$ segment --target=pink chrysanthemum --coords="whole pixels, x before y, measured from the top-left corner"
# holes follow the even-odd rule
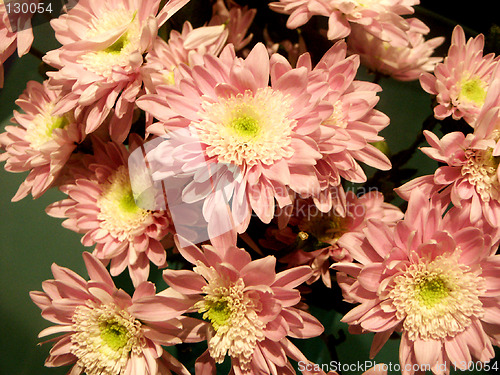
[[[175,171],[192,171],[193,175],[211,165],[226,166],[236,173],[235,177],[223,183],[227,200],[232,198],[232,211],[240,233],[246,229],[252,209],[262,221],[269,222],[273,217],[276,199],[281,207],[291,203],[288,191],[289,185],[293,190],[310,192],[319,186],[312,167],[321,156],[317,145],[311,135],[333,110],[328,103],[319,104],[319,96],[325,91],[308,87],[308,72],[306,68],[284,70],[282,61],[277,57],[270,60],[265,45],[257,44],[245,60],[236,57],[231,45],[225,48],[219,58],[209,55],[204,55],[204,65],[183,68],[183,76],[175,86],[157,86],[158,94],[142,96],[138,101],[138,106],[158,119],[165,129],[157,135],[163,135],[167,129],[176,131],[169,135],[172,139],[159,145],[150,156],[149,160],[157,162],[157,176],[168,175]],[[219,185],[217,171],[211,175],[196,177],[182,194],[192,200],[204,200],[210,192],[211,183]],[[204,213],[210,226],[226,206],[221,194],[213,194],[210,199],[205,200]]]
[[[444,37],[438,37],[425,41],[424,37],[429,31],[428,27],[416,18],[406,20],[410,27],[406,32],[408,36],[408,44],[403,46],[395,46],[388,42],[369,34],[361,25],[353,25],[349,36],[346,40],[350,54],[359,54],[362,64],[366,66],[369,70],[374,71],[401,81],[410,81],[418,79],[423,72],[433,72],[436,65],[443,60],[439,57],[431,57],[435,49],[444,42]]]
[[[327,102],[333,107],[333,111],[310,136],[316,140],[322,157],[314,167],[317,179],[320,184],[320,193],[313,195],[315,202],[323,212],[329,212],[333,205],[341,215],[346,215],[342,209],[345,205],[345,195],[342,189],[338,190],[342,178],[352,182],[360,183],[366,181],[366,175],[358,162],[362,162],[375,168],[384,170],[391,169],[390,160],[379,150],[370,143],[384,140],[377,134],[389,124],[389,117],[374,108],[378,101],[377,92],[381,90],[380,86],[367,82],[354,80],[359,66],[359,56],[346,57],[347,48],[345,42],[341,41],[335,44],[322,58],[315,68],[311,70],[311,61],[308,54],[303,55],[297,62],[297,68],[306,68],[311,71],[311,81],[316,84],[311,87],[320,87],[327,82],[327,89],[323,98]],[[298,191],[307,195],[308,191]],[[332,190],[337,193],[332,194]]]
[[[341,261],[352,261],[347,248],[361,243],[364,237],[363,231],[369,218],[393,225],[402,218],[403,214],[397,207],[385,202],[381,193],[375,192],[369,192],[358,197],[350,190],[346,195],[345,206],[342,211],[347,213],[343,217],[334,209],[327,213],[320,212],[311,200],[296,200],[293,206],[295,210],[287,226],[277,232],[269,227],[269,232],[275,240],[271,239],[261,241],[261,245],[284,250],[285,245],[293,246],[295,250],[285,256],[280,258],[280,262],[286,263],[290,266],[309,265],[314,272],[306,284],[311,284],[320,278],[327,287],[331,287],[330,267],[333,263]],[[275,241],[281,241],[282,245],[277,247]]]
[[[246,230],[252,209],[262,221],[268,223],[274,215],[275,199],[281,208],[291,203],[293,192],[314,198],[323,212],[328,212],[334,203],[330,193],[330,187],[338,188],[341,176],[353,182],[365,181],[366,177],[356,160],[381,169],[390,169],[390,163],[386,156],[368,143],[383,140],[377,133],[388,124],[388,117],[373,109],[378,100],[376,93],[379,89],[378,85],[353,81],[359,62],[356,57],[345,58],[346,48],[344,43],[334,45],[314,70],[307,54],[299,58],[297,68],[293,69],[285,58],[275,53],[270,59],[263,44],[257,44],[245,60],[236,57],[231,45],[224,49],[219,58],[205,54],[203,64],[191,68],[183,66],[181,79],[173,86],[157,86],[157,94],[142,96],[137,105],[161,121],[153,129],[160,136],[168,133],[170,140],[160,145],[147,156],[155,170],[153,178],[160,179],[177,171],[192,172],[194,180],[183,190],[183,198],[191,201],[204,200],[203,214],[208,224],[208,233],[214,233],[217,222],[227,211],[227,204],[232,198],[231,209],[237,232]],[[224,186],[224,191],[214,192],[212,186]],[[214,166],[215,171],[200,172]]]
[[[130,129],[135,107],[135,100],[141,90],[142,82],[140,71],[143,61],[143,55],[149,50],[157,36],[158,28],[171,14],[175,4],[182,5],[188,1],[171,0],[167,6],[171,12],[161,11],[161,21],[155,18],[161,0],[116,0],[97,2],[90,0],[80,0],[76,6],[58,18],[51,21],[57,40],[63,45],[58,49],[49,51],[44,58],[45,62],[60,70],[48,73],[51,85],[64,89],[67,98],[77,109],[78,116],[83,116],[86,124],[86,133],[92,133],[111,113],[110,134],[113,139],[119,142],[124,141]]]
[[[438,168],[433,175],[428,175],[416,178],[396,189],[397,193],[404,199],[408,199],[413,189],[418,187],[424,191],[430,196],[436,194],[446,203],[452,203],[458,207],[471,206],[471,221],[476,221],[483,217],[487,219],[492,225],[500,225],[500,183],[497,175],[499,163],[493,153],[494,141],[475,138],[472,134],[466,136],[460,132],[453,132],[446,135],[441,139],[431,132],[425,130],[424,134],[431,147],[420,148],[424,153],[435,160],[447,164]]]
[[[41,331],[39,337],[62,333],[62,335],[47,341],[56,341],[45,363],[49,368],[74,364],[69,374],[76,375],[84,373],[88,375],[116,375],[140,373],[147,375],[171,375],[171,370],[177,374],[190,375],[183,365],[161,347],[180,343],[183,329],[179,317],[190,305],[189,300],[170,289],[155,295],[155,285],[147,281],[138,285],[132,297],[122,290],[116,288],[109,273],[100,261],[86,251],[83,256],[90,279],[89,282],[69,269],[52,264],[53,280],[47,280],[42,285],[44,292],[34,291],[30,293],[31,299],[42,311],[42,316],[47,320],[56,324]]]
[[[443,63],[437,65],[433,75],[425,72],[420,79],[423,89],[436,97],[438,105],[433,109],[436,119],[443,119],[451,115],[455,119],[463,118],[470,125],[474,127],[474,123],[484,103],[490,82],[490,78],[500,59],[492,53],[483,57],[484,37],[481,33],[477,38],[471,38],[466,43],[464,31],[459,25],[453,30],[451,46]]]
[[[146,86],[146,92],[155,93],[157,85],[174,85],[176,81],[180,79],[178,69],[181,64],[185,64],[191,66],[201,59],[201,56],[206,53],[218,55],[224,46],[228,36],[224,26],[202,27],[194,30],[192,26],[187,20],[183,25],[181,33],[175,30],[171,31],[167,42],[160,37],[156,38],[150,52],[146,56],[146,62],[141,69],[144,82]]]
[[[351,326],[351,333],[376,332],[370,355],[374,356],[396,330],[403,332],[400,347],[400,365],[404,375],[418,373],[417,368],[431,370],[436,374],[447,374],[452,363],[461,369],[466,369],[472,358],[481,362],[487,362],[494,357],[493,345],[499,345],[498,311],[500,307],[499,290],[500,255],[496,255],[490,234],[496,237],[498,230],[488,232],[472,223],[455,208],[442,217],[446,207],[429,200],[423,192],[417,189],[412,193],[404,220],[398,223],[393,229],[378,221],[368,221],[365,231],[366,239],[360,246],[349,249],[357,263],[339,263],[334,266],[338,271],[338,280],[347,302],[361,303],[345,315],[342,320]]]
[[[298,0],[281,0],[269,4],[271,9],[277,12],[290,15],[287,22],[287,27],[294,29],[305,24],[312,16],[317,15],[329,17],[327,39],[334,40],[344,38],[350,34],[352,24],[358,24],[365,28],[367,32],[376,36],[385,41],[389,41],[395,44],[403,45],[407,43],[407,37],[404,31],[408,26],[405,20],[400,16],[414,13],[413,6],[419,4],[419,0],[385,0],[381,1],[335,0],[314,0],[310,1]]]
[[[84,234],[81,241],[84,246],[96,246],[93,254],[103,261],[111,261],[110,270],[115,277],[127,268],[135,286],[148,279],[151,260],[158,267],[166,267],[166,253],[160,241],[170,230],[170,223],[166,211],[152,211],[141,208],[136,205],[132,191],[127,164],[129,153],[141,145],[143,141],[136,137],[130,136],[129,151],[124,145],[111,142],[106,144],[94,138],[94,155],[85,160],[85,168],[74,171],[74,181],[59,188],[68,195],[67,199],[52,204],[45,209],[49,215],[66,219],[62,225],[71,230]]]
[[[304,338],[315,337],[322,333],[323,327],[312,315],[294,307],[300,300],[300,293],[295,288],[310,277],[311,270],[306,266],[294,268],[275,274],[275,258],[270,256],[253,261],[245,250],[230,245],[227,249],[217,249],[209,245],[202,246],[202,250],[180,238],[179,250],[186,260],[195,265],[193,271],[185,270],[164,270],[164,279],[173,289],[197,301],[189,311],[201,313],[206,321],[201,321],[189,334],[185,341],[208,341],[208,350],[198,358],[196,365],[196,373],[215,373],[215,363],[222,363],[227,355],[231,358],[233,372],[237,374],[293,374],[294,370],[287,357],[298,361],[309,362],[287,337]]]
[[[491,84],[480,113],[473,124],[474,132],[466,136],[460,132],[454,132],[447,134],[440,139],[434,134],[428,131],[423,132],[431,147],[420,148],[426,155],[446,165],[438,168],[433,175],[422,176],[408,182],[395,190],[403,199],[408,199],[412,190],[417,186],[429,195],[437,194],[445,204],[452,203],[457,207],[468,208],[471,222],[476,222],[482,218],[486,219],[492,226],[500,226],[500,172],[498,158],[500,154],[500,130],[499,126],[500,112],[500,69],[497,68],[492,75]]]
[[[0,88],[2,88],[4,83],[4,78],[3,63],[13,54],[16,49],[16,47],[19,58],[29,52],[31,46],[34,38],[31,26],[31,18],[32,14],[23,14],[21,13],[17,15],[13,12],[9,15],[3,0],[0,0]],[[11,21],[17,22],[17,25],[11,25]]]
[[[4,133],[0,134],[0,147],[6,151],[0,155],[0,161],[6,161],[5,169],[10,172],[22,172],[29,171],[27,178],[21,185],[12,200],[16,202],[31,193],[34,198],[38,198],[48,189],[56,184],[62,170],[78,143],[82,142],[84,135],[80,125],[76,121],[71,110],[60,115],[54,115],[54,108],[65,101],[60,97],[61,91],[49,89],[47,81],[42,84],[35,81],[30,81],[22,95],[15,102],[24,113],[15,111],[13,120],[18,126],[6,126]]]

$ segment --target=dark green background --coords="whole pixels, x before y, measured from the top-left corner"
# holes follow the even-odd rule
[[[5,172],[2,167],[0,171],[0,289],[0,374],[10,375],[33,374],[65,374],[69,368],[48,369],[42,365],[52,344],[38,345],[37,333],[50,324],[41,318],[39,309],[31,301],[28,294],[30,290],[41,290],[41,282],[52,277],[49,266],[54,262],[86,276],[81,254],[86,249],[80,243],[80,236],[61,227],[61,220],[47,216],[44,211],[47,205],[64,197],[59,191],[51,190],[38,200],[33,201],[30,196],[15,204],[9,201],[27,174],[13,174]],[[422,121],[431,114],[430,98],[420,87],[418,82],[403,83],[383,78],[379,83],[383,90],[378,108],[391,117],[391,124],[383,133],[393,153],[408,147],[419,131]],[[40,80],[37,70],[39,61],[31,56],[25,56],[21,60],[15,59],[6,77],[5,89],[0,92],[0,122],[2,129],[11,116],[15,100],[23,90],[27,81],[31,79]],[[372,334],[362,335],[346,335],[346,340],[335,347],[340,363],[364,362],[368,357]],[[324,343],[319,339],[312,339],[298,344],[311,361],[318,363],[329,363],[331,359]],[[346,325],[340,322],[340,314],[314,308],[313,313],[322,321],[327,331],[339,337],[339,331],[346,331]],[[56,46],[50,29],[47,24],[36,27],[35,47],[45,51]],[[390,340],[374,361],[397,364],[399,340]],[[407,166],[419,169],[419,175],[432,173],[437,166],[434,162],[417,153]],[[433,30],[438,35],[445,35],[449,41],[453,22],[440,19]],[[372,76],[361,70],[359,79],[374,80]],[[355,374],[359,372],[344,372],[344,374]],[[469,371],[464,373],[473,374],[478,372]],[[158,289],[163,289],[164,285],[159,285]]]

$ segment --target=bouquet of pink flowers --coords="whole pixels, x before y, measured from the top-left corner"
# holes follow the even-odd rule
[[[29,295],[50,325],[39,333],[49,350],[45,367],[65,366],[69,374],[107,375],[204,374],[383,374],[395,370],[405,375],[496,368],[494,345],[500,347],[500,221],[500,57],[486,51],[484,34],[468,37],[461,26],[455,25],[446,55],[434,56],[445,37],[427,37],[431,30],[417,14],[419,0],[356,1],[352,0],[284,0],[243,4],[232,0],[83,0],[67,2],[56,15],[56,3],[33,0],[0,0],[0,87],[12,85],[2,67],[12,62],[11,55],[31,54],[40,59],[40,79],[28,81],[7,126],[0,135],[0,157],[6,171],[27,173],[11,201],[41,197],[50,189],[60,191],[45,210],[49,216],[62,219],[62,226],[80,235],[87,276],[53,263],[52,276]],[[382,133],[391,128],[391,118],[379,108],[380,80],[415,81],[433,109],[409,148],[393,154]],[[331,327],[337,315],[353,335],[374,333],[369,352],[356,354],[357,366],[339,357],[335,347],[343,339]],[[58,46],[42,52],[33,46],[39,16],[47,16]],[[438,162],[426,176],[404,167],[425,140],[423,156]],[[373,359],[391,338],[399,344],[398,363],[376,363]],[[309,343],[323,352],[319,355],[308,347]]]

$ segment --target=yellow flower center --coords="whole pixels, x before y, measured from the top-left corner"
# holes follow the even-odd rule
[[[151,212],[141,208],[136,204],[131,186],[127,166],[121,166],[109,179],[102,187],[102,193],[97,202],[100,212],[98,217],[101,221],[101,228],[105,229],[114,237],[122,241],[126,239],[132,240],[136,235],[137,230],[145,227],[151,223]]]
[[[439,277],[434,277],[430,278],[425,278],[415,287],[418,291],[418,295],[425,306],[430,307],[435,305],[440,302],[449,295],[449,290],[446,286],[445,282]]]
[[[76,308],[72,318],[73,324],[72,328],[74,332],[71,337],[72,344],[70,352],[77,357],[77,363],[87,375],[116,375],[123,374],[132,353],[140,354],[146,343],[141,331],[141,323],[127,312],[113,304],[100,305],[90,301],[85,305],[81,305]]]
[[[53,139],[54,139],[54,129],[63,129],[69,125],[71,121],[71,116],[70,114],[62,116],[52,116],[51,114],[54,108],[54,103],[49,103],[43,108],[45,109],[35,116],[30,124],[27,128],[26,138],[29,142],[31,147],[36,150],[38,150],[45,144]]]
[[[467,162],[462,166],[461,171],[462,176],[466,177],[469,183],[475,186],[476,191],[484,202],[489,202],[490,198],[496,200],[500,199],[500,183],[497,176],[497,171],[500,161],[500,157],[493,156],[493,148],[489,148],[485,150],[474,150],[470,149],[465,151]]]
[[[242,138],[246,138],[249,140],[257,136],[260,130],[260,126],[255,118],[244,113],[236,114],[235,118],[232,121],[230,125],[234,130],[236,134]]]
[[[100,337],[107,346],[116,351],[122,348],[127,344],[129,337],[129,333],[127,329],[122,325],[115,320],[106,321],[98,325],[101,331]]]
[[[214,329],[216,331],[222,326],[226,325],[230,317],[231,312],[228,306],[228,302],[222,299],[217,301],[206,301],[205,307],[207,310],[203,317],[211,322]]]
[[[485,280],[480,275],[480,269],[474,270],[467,266],[459,263],[459,249],[452,255],[445,255],[437,257],[432,261],[426,261],[422,260],[418,263],[412,264],[400,274],[394,278],[394,284],[388,295],[396,310],[396,317],[403,321],[403,328],[408,334],[410,339],[434,340],[452,337],[466,329],[471,323],[471,317],[480,317],[483,313],[482,303],[479,298],[485,291]]]
[[[471,102],[479,106],[483,106],[486,96],[486,90],[484,82],[478,78],[471,78],[462,81],[460,87],[459,100],[462,101]]]
[[[263,331],[265,324],[259,320],[258,313],[262,308],[257,296],[245,290],[245,286],[242,279],[232,282],[220,275],[216,274],[215,270],[200,264],[193,270],[204,275],[210,274],[214,276],[202,290],[206,294],[203,300],[199,301],[195,305],[199,312],[203,314],[203,318],[209,320],[214,331],[214,335],[209,340],[208,345],[210,354],[217,363],[222,363],[227,354],[233,358],[238,358],[241,368],[248,369],[257,343],[265,338]],[[201,267],[205,270],[200,271]]]
[[[91,39],[97,36],[106,34],[119,27],[128,25],[126,31],[112,44],[100,51],[94,51],[86,53],[79,57],[79,63],[83,64],[87,69],[95,73],[106,77],[110,75],[114,67],[119,67],[126,68],[130,63],[129,57],[133,52],[137,52],[140,44],[141,30],[141,26],[136,16],[137,11],[126,10],[122,8],[107,11],[98,18],[94,18],[85,36]]]
[[[206,152],[211,157],[216,156],[219,162],[226,163],[254,165],[258,163],[270,165],[276,161],[293,155],[293,150],[290,146],[291,142],[291,133],[296,124],[295,120],[288,117],[292,110],[288,98],[278,91],[268,87],[259,89],[254,93],[249,91],[227,98],[222,98],[216,103],[203,102],[200,114],[202,121],[193,123],[200,141],[208,145]]]

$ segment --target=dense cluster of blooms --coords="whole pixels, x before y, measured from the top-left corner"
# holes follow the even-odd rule
[[[207,1],[214,10],[201,26],[185,20],[170,24],[172,16],[190,0],[111,0],[105,1],[81,0],[49,22],[60,47],[42,54],[47,73],[42,82],[29,81],[10,123],[0,135],[0,159],[8,172],[28,172],[12,201],[43,195],[50,188],[57,188],[67,197],[46,207],[47,215],[64,219],[62,226],[82,235],[81,244],[94,250],[82,253],[90,280],[53,263],[53,280],[42,282],[42,291],[31,292],[31,298],[52,325],[38,336],[56,335],[45,366],[73,365],[69,374],[110,375],[216,373],[226,364],[231,374],[296,374],[325,374],[296,347],[295,340],[324,336],[324,327],[309,308],[307,295],[321,280],[322,288],[340,288],[345,302],[356,305],[342,319],[353,333],[375,332],[370,354],[372,359],[393,334],[401,335],[399,358],[403,375],[418,373],[415,366],[431,369],[436,375],[449,373],[451,363],[464,370],[471,360],[486,362],[494,357],[493,345],[500,345],[500,255],[496,255],[500,239],[500,58],[492,53],[483,56],[484,36],[468,39],[460,25],[454,29],[446,58],[432,56],[444,38],[424,39],[430,28],[412,15],[418,0],[353,1],[339,0],[279,0],[267,5],[292,30],[303,26],[314,16],[328,17],[327,48],[315,57],[303,38],[296,46],[288,40],[278,41],[265,29],[260,40],[254,34],[258,11],[231,1]],[[394,189],[408,206],[401,210],[377,190],[352,191],[346,187],[368,182],[364,166],[380,171],[391,170],[391,161],[379,145],[385,141],[379,133],[391,123],[389,117],[376,108],[381,85],[356,79],[361,64],[374,73],[402,81],[419,81],[423,89],[433,97],[435,119],[464,119],[471,132],[451,131],[440,137],[431,130],[423,131],[429,146],[421,148],[424,154],[441,163],[432,175],[416,177]],[[12,29],[4,2],[0,0],[0,88],[4,83],[3,62],[17,50],[19,57],[29,52],[34,37],[28,16],[18,20],[18,29]],[[204,349],[191,366],[182,362],[167,348],[179,344],[199,345]],[[112,280],[127,269],[134,288],[129,294]],[[163,284],[150,282],[151,268],[163,269]],[[365,373],[387,373],[378,367]],[[171,255],[178,259],[172,268],[169,264]]]

